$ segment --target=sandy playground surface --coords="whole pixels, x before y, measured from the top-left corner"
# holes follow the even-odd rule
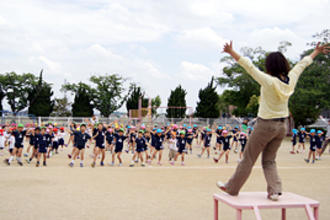
[[[215,185],[216,180],[227,180],[233,172],[237,164],[238,154],[230,153],[230,164],[224,164],[223,158],[220,164],[216,164],[210,159],[198,159],[196,155],[201,151],[198,146],[194,146],[192,155],[186,156],[186,167],[181,167],[179,162],[172,168],[167,162],[167,150],[161,167],[155,164],[148,167],[128,167],[132,155],[124,153],[124,167],[118,167],[102,167],[90,168],[91,158],[85,159],[85,168],[80,168],[77,162],[74,168],[68,167],[69,160],[66,155],[71,151],[71,147],[52,157],[48,162],[48,167],[35,168],[35,161],[29,165],[25,163],[21,168],[14,162],[11,167],[7,167],[4,163],[0,163],[0,220],[22,219],[27,220],[45,219],[49,220],[58,219],[82,220],[87,219],[128,219],[132,220],[179,219],[192,219],[201,220],[213,218],[213,204],[212,195],[219,192]],[[310,197],[321,202],[320,219],[330,219],[330,156],[327,152],[320,161],[313,165],[304,163],[303,159],[306,154],[293,155],[289,154],[290,143],[288,139],[283,144],[278,155],[278,164],[284,190]],[[266,185],[259,160],[248,181],[242,191],[262,191],[266,190]],[[304,209],[289,209],[287,213],[288,219],[297,220],[307,219]],[[235,210],[220,204],[220,219],[230,220],[235,218]],[[280,219],[280,210],[262,210],[262,217],[267,220]],[[243,211],[243,219],[255,219],[252,211]],[[107,153],[106,163],[110,162],[110,152]],[[5,153],[0,159],[4,159],[9,155]]]

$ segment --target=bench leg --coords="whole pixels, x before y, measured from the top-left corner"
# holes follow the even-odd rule
[[[305,206],[305,210],[309,220],[315,220],[314,215],[313,211],[312,213],[312,207],[311,209],[310,205],[306,204]]]
[[[218,220],[218,200],[216,199],[214,199],[214,220]]]
[[[255,215],[257,219],[258,220],[262,220],[259,209],[257,206],[254,206],[254,209],[253,207]]]
[[[237,209],[237,218],[236,216],[237,220],[242,220],[242,210],[241,209]]]
[[[315,220],[318,220],[319,218],[319,214],[318,210],[319,212],[319,207],[314,207],[314,214]]]
[[[282,208],[282,220],[286,220],[286,209],[284,208]]]

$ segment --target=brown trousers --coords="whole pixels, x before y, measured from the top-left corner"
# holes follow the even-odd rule
[[[262,165],[264,173],[267,183],[267,189],[268,193],[281,193],[282,189],[280,177],[278,176],[276,163],[275,161],[276,155],[281,143],[285,136],[287,131],[287,119],[282,121],[270,120],[266,120],[258,118],[256,124],[245,149],[242,160],[237,167],[235,172],[226,185],[227,192],[231,195],[238,195],[241,188],[244,184],[248,178],[255,163],[260,153],[262,153]]]

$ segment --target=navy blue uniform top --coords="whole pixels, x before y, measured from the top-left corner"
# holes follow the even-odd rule
[[[233,130],[232,131],[234,139],[234,141],[237,141],[237,136],[236,135],[237,131],[235,129]]]
[[[36,137],[36,146],[39,148],[45,149],[46,148],[49,146],[49,141],[51,138],[51,134],[50,136],[47,132],[46,134],[37,134]]]
[[[309,135],[310,137],[310,143],[311,147],[316,146],[318,137],[317,135],[311,136],[313,135]]]
[[[304,142],[306,135],[305,133],[301,132],[298,133],[299,141],[300,142]]]
[[[137,133],[133,132],[131,133],[130,134],[130,142],[133,142],[136,138],[136,134]]]
[[[204,146],[208,147],[209,145],[210,147],[211,137],[212,139],[212,134],[208,135],[204,133]]]
[[[97,146],[98,145],[103,145],[104,143],[105,138],[106,130],[107,129],[103,128],[100,130],[97,128],[96,127],[93,131],[93,136],[95,136],[95,138],[94,138]]]
[[[89,134],[85,132],[85,133],[80,132],[82,131],[77,131],[75,132],[74,133],[74,142],[75,146],[81,147],[85,147],[86,142],[91,138]]]
[[[184,149],[186,145],[187,139],[188,138],[183,137],[185,138],[183,138],[179,136],[178,138],[177,136],[177,147],[180,149]]]
[[[217,136],[216,140],[218,141],[216,142],[221,142],[222,140],[221,136],[222,137],[221,133],[222,135],[222,130],[217,129],[216,132]]]
[[[13,132],[15,139],[15,146],[18,147],[22,146],[23,145],[23,141],[26,134],[26,130],[24,130],[20,132],[18,131],[13,131]]]
[[[165,136],[163,133],[162,135],[158,136],[160,135],[154,135],[154,147],[160,147],[164,144],[163,143]]]
[[[186,135],[186,139],[190,141],[192,141],[194,136],[194,134],[192,133],[187,133]]]
[[[122,148],[123,147],[124,141],[127,137],[127,136],[122,135],[121,137],[119,134],[115,134],[114,136],[116,140],[116,148]]]
[[[136,144],[136,148],[138,149],[142,149],[146,148],[147,144],[146,146],[146,139],[144,137],[140,138],[138,136],[135,140]]]
[[[324,140],[324,136],[320,136],[316,135],[316,144],[318,148],[321,148],[322,146],[322,144]]]
[[[234,136],[230,135],[225,136],[227,137],[222,136],[222,142],[226,148],[227,147],[230,145],[230,139]]]
[[[106,139],[110,145],[113,141],[114,137],[114,133],[111,133],[107,131],[106,134]]]
[[[239,140],[242,146],[245,146],[247,142],[247,138],[240,138]]]
[[[298,135],[294,134],[292,136],[292,142],[296,142],[297,136]]]

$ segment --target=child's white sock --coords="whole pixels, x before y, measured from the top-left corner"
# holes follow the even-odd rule
[[[11,156],[10,157],[8,161],[10,164],[14,158],[15,157]]]

